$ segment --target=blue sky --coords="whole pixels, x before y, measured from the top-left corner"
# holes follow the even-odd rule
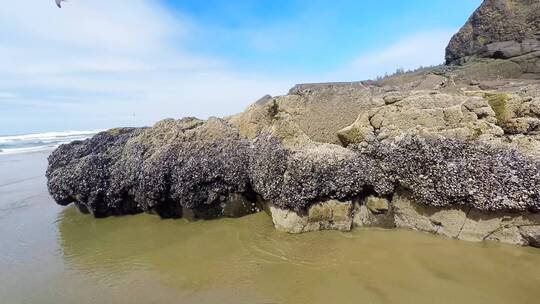
[[[3,5],[0,9],[0,89],[0,134],[14,134],[49,131],[99,129],[125,125],[148,125],[167,117],[197,116],[202,118],[232,114],[240,111],[260,96],[283,94],[296,83],[309,82],[362,80],[399,69],[442,63],[446,42],[481,2],[480,0],[334,1],[287,1],[99,0],[69,0],[61,10],[56,8],[52,0],[24,0]]]

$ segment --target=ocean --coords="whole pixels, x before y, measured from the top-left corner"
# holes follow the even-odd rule
[[[52,132],[39,133],[19,135],[10,135],[0,136],[0,155],[7,154],[15,154],[51,150],[62,144],[71,142],[77,140],[84,140],[103,130],[88,130],[86,131],[74,131]]]

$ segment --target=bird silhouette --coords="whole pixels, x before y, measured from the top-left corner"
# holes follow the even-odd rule
[[[61,7],[61,3],[67,1],[65,0],[55,0],[56,4],[60,9]]]

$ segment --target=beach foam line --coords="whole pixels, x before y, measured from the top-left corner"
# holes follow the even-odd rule
[[[0,155],[6,155],[23,153],[38,152],[43,151],[52,150],[60,145],[59,143],[58,145],[50,146],[43,146],[24,148],[14,148],[10,149],[8,148],[0,149]]]
[[[0,136],[0,155],[25,153],[52,150],[61,145],[67,143],[78,140],[84,140],[102,131],[102,130],[86,130],[84,131],[48,132],[31,134],[17,135],[12,135]]]
[[[43,141],[51,140],[60,139],[68,137],[89,137],[104,130],[89,130],[87,131],[75,131],[53,132],[49,132],[29,134],[19,135],[14,135],[0,136],[0,144],[12,143],[16,142],[29,141],[34,141],[38,140]]]

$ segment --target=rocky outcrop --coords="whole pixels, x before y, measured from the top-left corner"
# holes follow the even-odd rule
[[[373,188],[380,193],[388,193],[392,191],[393,187],[391,178],[387,177],[375,159],[352,150],[335,145],[317,144],[298,150],[288,149],[271,137],[257,139],[250,169],[250,174],[253,184],[253,189],[262,196],[264,200],[272,202],[278,207],[299,212],[303,211],[312,205],[326,199],[348,201]]]
[[[446,50],[446,62],[450,63],[466,59],[473,56],[507,59],[522,56],[539,50],[540,28],[540,3],[536,0],[485,0],[482,4],[472,15],[458,33],[453,36]]]
[[[540,166],[538,160],[538,86],[530,83],[518,84],[516,88],[497,85],[503,92],[491,90],[488,82],[467,85],[451,84],[447,74],[444,82],[419,81],[389,88],[363,84],[305,85],[293,90],[291,96],[267,97],[240,114],[223,120],[215,118],[204,121],[192,118],[163,121],[150,128],[109,130],[85,141],[63,145],[50,156],[47,174],[50,192],[59,204],[75,203],[80,209],[97,217],[145,212],[155,212],[163,217],[212,218],[225,216],[236,217],[267,209],[277,229],[293,233],[330,229],[346,231],[355,227],[408,228],[470,240],[497,240],[518,244],[538,245],[538,213],[540,204]],[[291,109],[292,100],[299,109],[305,95],[322,96],[318,90],[338,101],[341,96],[361,96],[366,103],[355,121],[349,117],[349,126],[340,130],[334,125],[319,126],[342,142],[338,146],[331,137],[310,137],[298,122],[309,117],[309,111]],[[425,87],[447,83],[445,87],[417,90],[418,84]],[[327,113],[329,121],[342,110]],[[460,87],[461,92],[451,91],[451,86]]]
[[[408,190],[399,189],[391,201],[383,197],[370,196],[355,203],[349,202],[325,201],[312,206],[304,214],[270,205],[270,212],[275,228],[280,231],[291,233],[300,233],[312,231],[331,230],[349,231],[354,227],[371,227],[388,229],[397,228],[411,229],[423,232],[445,236],[450,238],[474,242],[489,241],[497,241],[517,245],[538,247],[540,239],[540,213],[514,213],[506,212],[486,213],[470,207],[462,207],[458,206],[441,208],[432,207],[416,203]]]
[[[461,94],[441,93],[437,91],[396,89],[386,92],[376,87],[366,88],[361,85],[354,94],[367,94],[368,108],[346,131],[337,131],[335,136],[343,141],[341,145],[316,140],[307,135],[288,111],[287,98],[266,98],[243,113],[225,120],[214,118],[204,121],[192,118],[163,121],[150,128],[109,130],[85,141],[63,145],[50,156],[47,174],[50,192],[59,204],[75,203],[80,209],[98,217],[154,211],[163,217],[213,218],[225,216],[236,217],[268,209],[277,229],[294,233],[326,229],[349,230],[355,227],[406,227],[404,207],[396,206],[396,193],[405,188],[413,205],[436,210],[450,209],[471,210],[487,217],[491,214],[512,213],[521,214],[538,212],[540,204],[540,164],[525,144],[521,152],[515,149],[511,138],[519,136],[535,142],[535,128],[509,128],[524,119],[530,124],[537,118],[536,99],[512,93],[473,91]],[[534,217],[529,224],[515,224],[531,245],[536,239]],[[325,86],[321,88],[338,99],[341,94],[351,94],[349,84],[337,85],[330,89]],[[411,228],[433,233],[421,223],[432,220],[413,216]],[[254,117],[261,118],[260,125],[245,122]],[[317,85],[308,89],[316,96]],[[531,89],[524,94],[536,94],[537,90]]]
[[[352,228],[352,216],[353,206],[350,201],[346,202],[333,200],[329,200],[324,202],[318,203],[311,206],[304,212],[297,212],[292,210],[280,208],[273,205],[269,205],[269,212],[274,224],[274,227],[279,231],[291,233],[299,233],[315,231],[328,230],[350,231]]]
[[[457,239],[471,241],[482,241],[489,240],[518,245],[529,245],[536,246],[540,236],[540,213],[511,213],[505,212],[485,213],[475,209],[465,207],[435,208],[415,203],[410,194],[405,191],[396,193],[392,202],[394,216],[396,227],[405,228],[441,235]]]
[[[533,122],[538,118],[535,113],[537,95],[536,84],[518,85],[519,91],[508,88],[505,93],[480,90],[479,85],[489,88],[489,81],[462,87],[462,93],[410,89],[410,83],[388,90],[372,88],[369,92],[372,103],[366,113],[361,113],[354,124],[336,133],[346,148],[312,140],[290,121],[288,115],[282,115],[279,105],[273,104],[274,116],[271,126],[255,140],[256,153],[251,164],[253,188],[272,204],[271,213],[276,229],[293,233],[325,229],[349,230],[349,220],[340,219],[338,227],[330,225],[335,202],[352,203],[353,207],[350,213],[351,227],[409,228],[466,240],[495,240],[515,244],[536,246],[539,232],[538,205],[540,196],[538,192],[539,170],[536,132],[534,128],[512,128],[508,122],[515,119]],[[427,215],[409,216],[401,198],[404,190],[415,209],[446,210],[432,218]],[[446,232],[465,223],[462,213],[454,210],[468,210],[471,215],[459,236]],[[319,221],[310,216],[311,205],[326,211],[325,221]],[[512,222],[495,220],[507,217],[516,218]],[[428,85],[426,81],[419,81],[413,86]],[[329,198],[334,203],[322,209]],[[317,90],[317,86],[303,85],[311,90]],[[523,215],[527,218],[526,222],[519,220]],[[491,219],[488,226],[485,219]],[[516,144],[525,141],[529,144]]]
[[[524,154],[536,158],[540,158],[540,116],[537,109],[540,98],[534,93],[530,95],[521,93],[485,91],[481,90],[477,85],[460,94],[436,91],[414,90],[403,92],[391,92],[382,96],[383,99],[390,95],[394,101],[378,107],[374,107],[360,115],[355,122],[338,132],[338,136],[343,145],[358,144],[365,144],[376,141],[390,141],[405,135],[413,135],[425,138],[455,138],[465,140],[474,140],[499,146],[505,148],[517,149]],[[481,82],[487,86],[489,82]]]
[[[464,64],[471,61],[472,70],[477,70],[482,68],[474,59],[481,58],[504,59],[507,61],[488,62],[482,67],[493,70],[498,68],[501,76],[508,78],[525,78],[540,79],[540,3],[536,0],[485,0],[480,7],[473,14],[459,32],[453,36],[446,50],[446,64]]]
[[[371,195],[356,202],[353,214],[353,222],[355,227],[371,227],[386,228],[388,229],[396,227],[394,217],[393,208],[391,202],[385,197],[379,197]]]
[[[181,217],[186,212],[195,217],[210,218],[228,214],[233,210],[240,214],[248,214],[257,200],[251,189],[247,173],[249,143],[238,135],[238,132],[221,119],[213,118],[205,121],[189,118],[180,120],[167,120],[160,122],[151,128],[139,129],[120,129],[103,132],[88,140],[61,146],[49,158],[49,166],[47,173],[49,190],[58,203],[64,205],[74,202],[84,211],[90,212],[97,217],[149,211],[154,211],[164,217]]]
[[[465,139],[475,139],[482,136],[486,137],[502,135],[504,131],[497,125],[496,114],[484,98],[475,96],[471,97],[453,94],[446,94],[435,91],[431,92],[421,91],[413,91],[397,95],[395,91],[382,97],[386,100],[391,99],[392,103],[386,102],[385,106],[377,107],[365,112],[351,125],[339,131],[338,135],[342,143],[347,144],[392,139],[404,134],[413,134],[425,137],[447,137]]]
[[[356,227],[405,228],[472,241],[493,240],[522,245],[540,246],[540,83],[536,80],[538,57],[535,30],[538,13],[524,8],[537,8],[537,1],[517,1],[487,0],[453,39],[448,48],[448,59],[457,65],[435,67],[373,81],[297,85],[284,96],[265,96],[241,113],[224,118],[164,120],[151,127],[116,129],[101,133],[90,139],[60,146],[50,157],[47,173],[49,191],[61,206],[73,203],[82,211],[98,217],[149,212],[168,218],[211,219],[221,217],[237,217],[264,210],[269,213],[277,230],[293,233],[326,230],[348,231]],[[509,21],[494,29],[504,17]]]
[[[340,142],[337,136],[337,131],[353,122],[359,114],[374,106],[379,105],[380,101],[370,99],[371,88],[361,82],[345,83],[306,84],[293,87],[287,95],[275,97],[266,96],[253,104],[243,112],[228,118],[229,122],[238,129],[242,136],[253,139],[260,135],[262,130],[271,128],[275,121],[286,119],[287,123],[294,125],[297,131],[301,132],[313,141],[336,144]]]

